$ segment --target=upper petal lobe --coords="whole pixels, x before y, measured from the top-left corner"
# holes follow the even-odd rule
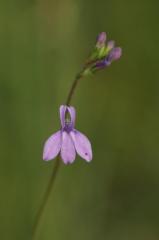
[[[63,129],[65,125],[65,116],[67,108],[67,106],[61,105],[60,108],[59,113],[60,111],[60,115],[61,125]]]
[[[73,127],[74,129],[75,124],[76,112],[74,107],[70,106],[68,107],[67,108],[71,117],[72,128]]]

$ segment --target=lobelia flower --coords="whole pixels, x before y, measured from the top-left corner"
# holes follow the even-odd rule
[[[54,158],[60,153],[62,159],[65,164],[71,163],[74,162],[76,156],[76,152],[84,159],[89,163],[92,159],[92,151],[91,144],[87,137],[85,135],[78,131],[74,128],[75,124],[75,119],[76,115],[75,108],[71,106],[66,106],[62,105],[59,110],[60,114],[61,125],[61,129],[49,137],[49,139],[45,142],[43,154],[43,160],[47,161],[52,159]]]

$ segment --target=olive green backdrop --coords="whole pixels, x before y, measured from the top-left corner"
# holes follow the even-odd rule
[[[159,19],[158,14],[159,4],[158,0],[101,0],[97,1],[93,0],[0,0],[0,7],[0,137],[0,240],[31,240],[31,230],[35,216],[43,197],[54,166],[54,161],[46,162],[42,161],[43,144],[47,137],[60,127],[58,112],[59,105],[64,103],[73,78],[80,69],[95,41],[96,35],[101,31],[106,31],[109,39],[114,39],[123,49],[123,55],[120,61],[112,64],[110,68],[82,80],[79,85],[72,103],[77,108],[77,115],[76,128],[86,134],[92,142],[94,160],[89,164],[77,157],[75,163],[69,166],[62,164],[40,225],[38,231],[37,239],[42,240],[141,240],[159,240],[159,97],[158,46],[159,38],[158,25]]]

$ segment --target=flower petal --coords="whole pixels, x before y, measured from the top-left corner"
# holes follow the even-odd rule
[[[61,147],[61,143],[62,137],[61,131],[59,131],[50,136],[49,138],[45,143],[43,153],[43,160],[47,161],[52,159],[56,157],[60,151]]]
[[[60,117],[62,128],[64,128],[65,124],[65,116],[67,108],[67,106],[61,105],[60,108],[59,113],[60,111]]]
[[[75,147],[76,150],[79,155],[84,159],[89,162],[90,161],[92,160],[92,151],[91,144],[87,137],[83,134],[76,130],[72,131],[70,132],[72,133],[70,133],[74,143]]]
[[[71,163],[75,160],[76,154],[74,145],[70,135],[65,131],[63,131],[62,136],[62,140],[61,153],[61,157],[63,161],[65,164],[70,163]]]
[[[68,109],[71,119],[72,126],[74,129],[75,122],[76,112],[74,107],[70,106],[66,108]]]

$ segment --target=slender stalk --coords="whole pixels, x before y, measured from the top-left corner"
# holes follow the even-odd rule
[[[40,223],[40,221],[44,212],[45,208],[47,204],[47,202],[49,198],[50,193],[53,186],[53,184],[56,178],[57,174],[60,164],[59,158],[57,158],[55,162],[54,168],[49,182],[47,188],[41,205],[37,213],[34,224],[32,230],[32,234],[33,240],[36,236],[36,234],[38,226]]]
[[[78,74],[73,82],[73,83],[70,90],[67,98],[66,103],[67,106],[71,104],[70,103],[72,99],[74,93],[78,83],[82,76],[80,75],[82,74]]]
[[[59,157],[57,157],[52,174],[52,175],[48,184],[43,200],[41,205],[39,209],[35,218],[35,221],[32,230],[32,239],[35,239],[36,237],[37,230],[41,220],[43,214],[46,206],[52,189],[55,183],[55,181],[59,168],[60,164],[60,160]],[[66,101],[66,105],[70,105],[70,103],[72,99],[74,93],[78,83],[81,77],[80,73],[74,80],[68,95]]]

